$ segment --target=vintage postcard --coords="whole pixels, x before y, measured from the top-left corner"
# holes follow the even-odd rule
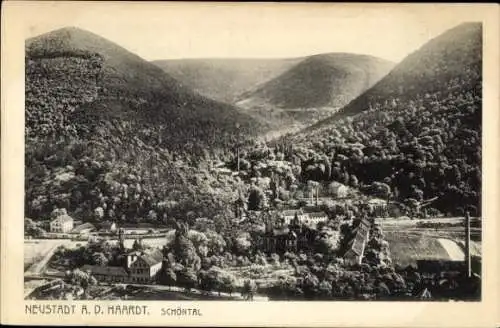
[[[7,1],[2,8],[2,90],[1,323],[45,325],[268,326],[493,327],[499,324],[498,252],[499,68],[498,5],[478,4],[338,4]]]

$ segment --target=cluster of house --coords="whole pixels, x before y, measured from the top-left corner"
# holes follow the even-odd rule
[[[59,233],[68,233],[72,231],[74,227],[74,221],[72,217],[66,214],[63,214],[49,222],[50,232]]]
[[[57,217],[49,222],[48,227],[50,232],[55,233],[72,233],[84,235],[97,230],[97,228],[91,223],[84,223],[75,220],[70,216],[66,214],[62,214]],[[100,224],[100,231],[105,231],[113,233],[119,230],[115,222],[104,222]]]
[[[321,211],[319,212],[306,212],[301,209],[296,210],[287,210],[276,212],[277,216],[284,223],[282,224],[290,225],[294,219],[298,220],[297,224],[303,224],[308,226],[312,228],[316,227],[318,223],[327,221],[328,217],[326,213]]]
[[[311,244],[311,233],[309,229],[303,229],[304,225],[312,228],[316,228],[317,224],[321,222],[326,222],[328,218],[327,214],[323,212],[315,212],[307,213],[301,209],[297,210],[288,210],[272,213],[267,213],[265,221],[265,232],[258,237],[258,244],[260,249],[266,253],[275,253],[282,254],[286,252],[295,252],[307,249]],[[272,219],[274,213],[275,220]]]
[[[140,251],[135,250],[126,254],[126,258],[123,266],[112,266],[90,265],[85,265],[81,267],[81,270],[86,272],[95,277],[98,281],[112,283],[138,283],[145,284],[153,282],[157,273],[162,268],[164,256],[160,249],[154,248],[156,249],[148,249]],[[119,228],[118,233],[119,243],[122,249],[125,249],[124,243],[125,239],[124,230]],[[141,245],[141,240],[140,239],[135,242]]]
[[[84,265],[81,270],[90,274],[95,277],[98,281],[112,283],[138,283],[143,284],[152,283],[154,280],[156,275],[161,268],[163,263],[163,254],[158,248],[153,250],[143,251],[134,251],[126,254],[126,264],[123,266],[110,266],[88,265]]]

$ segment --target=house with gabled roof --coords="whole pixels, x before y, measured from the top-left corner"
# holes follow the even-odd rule
[[[79,225],[73,228],[74,229],[70,232],[74,233],[85,234],[93,231],[97,229],[95,227],[92,223],[88,223],[88,222]]]
[[[306,219],[308,224],[311,226],[315,227],[318,223],[322,222],[326,222],[328,219],[328,217],[326,213],[321,211],[322,212],[316,212],[306,213],[307,219]]]
[[[299,222],[303,222],[307,220],[307,216],[303,211],[302,209],[291,209],[289,210],[285,210],[281,211],[278,213],[278,217],[282,219],[284,224],[289,225],[296,216],[298,218]]]
[[[90,274],[95,277],[98,281],[107,282],[119,283],[120,282],[127,282],[129,279],[129,273],[123,267],[119,266],[110,266],[88,265],[84,265],[81,270]]]
[[[56,233],[66,233],[70,232],[73,228],[74,224],[73,218],[66,214],[65,210],[64,213],[51,221],[50,222],[50,231]]]
[[[286,252],[297,252],[297,243],[298,239],[296,233],[288,228],[274,228],[267,231],[259,238],[259,247],[263,252],[268,254],[275,253],[282,254]]]
[[[163,255],[161,251],[157,249],[152,251],[148,251],[140,253],[136,252],[129,253],[127,256],[127,264],[130,274],[130,281],[133,283],[148,283],[153,281],[156,275],[162,266],[163,259]]]
[[[366,245],[367,244],[371,225],[370,222],[363,218],[359,224],[353,231],[354,236],[349,243],[347,250],[344,255],[344,263],[351,265],[360,264],[363,258]]]

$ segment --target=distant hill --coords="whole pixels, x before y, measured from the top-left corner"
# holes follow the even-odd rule
[[[238,133],[254,135],[258,131],[256,122],[249,117],[236,111],[232,106],[208,99],[197,94],[165,73],[161,69],[119,46],[95,34],[76,28],[64,28],[30,39],[26,41],[26,124],[27,134],[37,136],[58,134],[64,131],[68,132],[96,134],[97,125],[112,135],[111,127],[121,126],[121,133],[140,133],[145,139],[155,136],[168,149],[180,149],[188,151],[193,147],[199,148],[224,146],[233,142],[232,138]]]
[[[329,116],[373,85],[381,78],[388,73],[393,66],[393,63],[371,56],[342,53],[331,53],[305,57],[298,63],[282,74],[267,82],[242,94],[235,103],[243,112],[253,116],[257,120],[270,124],[278,135],[299,130]]]
[[[390,186],[392,197],[404,202],[411,208],[415,202],[437,196],[439,198],[430,205],[448,214],[463,215],[466,209],[476,214],[481,212],[481,183],[482,79],[482,23],[464,23],[436,37],[408,56],[385,77],[363,94],[352,101],[332,116],[292,136],[291,141],[296,147],[313,150],[319,158],[328,158],[327,166],[331,164],[331,170],[318,174],[320,179],[337,180],[358,185],[382,182]]]
[[[207,58],[205,59],[193,59],[161,60],[153,61],[153,63],[162,69],[168,74],[184,84],[202,95],[210,98],[228,103],[232,103],[243,93],[279,75],[287,70],[300,61],[303,58],[279,59],[247,59],[243,58],[213,59]]]
[[[327,107],[337,108],[343,106],[369,88],[390,71],[394,64],[390,62],[372,56],[342,53],[332,53],[311,56],[304,59],[292,68],[256,89],[241,95],[238,103],[242,104],[251,103],[265,104],[281,108],[288,109]]]
[[[326,124],[346,115],[352,115],[377,106],[383,106],[385,102],[393,99],[408,100],[414,98],[424,97],[426,93],[439,92],[437,96],[442,96],[441,91],[446,90],[445,86],[455,79],[462,79],[472,72],[476,73],[481,66],[482,60],[481,53],[482,27],[480,23],[465,23],[454,28],[431,40],[416,51],[409,55],[386,76],[366,92],[352,101],[329,119],[319,122],[317,126]],[[476,87],[478,82],[477,78],[466,82],[466,87]]]
[[[220,207],[233,197],[235,179],[220,180],[208,173],[210,162],[215,158],[222,160],[233,155],[236,144],[259,135],[260,125],[253,119],[237,111],[233,106],[208,99],[187,88],[156,66],[115,44],[95,34],[77,28],[64,28],[26,40],[25,68],[25,216],[38,220],[49,218],[54,208],[66,208],[69,215],[82,220],[96,223],[106,220],[134,223],[146,221],[155,224],[164,224],[167,217],[184,219],[187,208],[199,217],[212,217],[221,211]]]

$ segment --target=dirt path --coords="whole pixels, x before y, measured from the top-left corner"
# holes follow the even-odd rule
[[[143,288],[149,288],[160,291],[164,290],[165,291],[171,292],[186,293],[185,289],[180,287],[174,286],[155,285],[135,284],[126,284],[131,286]],[[240,299],[244,299],[244,296],[238,292],[234,292],[231,294],[223,292],[218,293],[214,291],[203,291],[196,289],[191,289],[190,294],[197,294],[199,295],[203,293],[213,296],[219,296],[232,297]],[[254,294],[253,301],[268,301],[268,296]]]
[[[34,263],[25,271],[25,275],[38,275],[42,273],[50,259],[59,246],[67,246],[71,242],[67,240],[60,240],[60,242],[56,243],[55,242],[42,258],[38,261]]]

